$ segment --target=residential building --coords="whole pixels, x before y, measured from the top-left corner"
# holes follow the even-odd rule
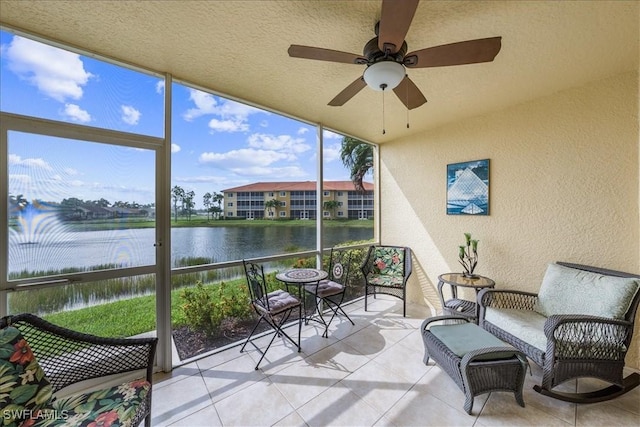
[[[256,219],[260,218],[279,219],[317,219],[317,194],[315,181],[302,181],[300,182],[259,182],[223,190],[224,198],[224,215],[228,218],[237,218]],[[365,193],[355,191],[352,181],[324,181],[322,200],[324,207],[322,217],[326,219],[372,219],[374,215],[374,204],[373,183],[363,182]],[[337,201],[337,207],[328,209],[324,202]],[[271,199],[280,202],[275,206],[270,208],[267,204]]]

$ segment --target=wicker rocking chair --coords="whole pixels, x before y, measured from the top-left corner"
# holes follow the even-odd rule
[[[480,326],[524,353],[543,370],[542,384],[534,386],[534,391],[557,399],[575,403],[592,403],[609,400],[626,393],[640,384],[640,375],[634,372],[623,378],[625,358],[632,339],[636,311],[640,302],[640,275],[576,264],[558,262],[549,266],[539,293],[510,290],[484,289],[477,295],[480,308]],[[583,377],[597,378],[612,384],[599,390],[583,393],[564,393],[552,389],[567,380]],[[548,297],[556,306],[556,313],[549,313],[545,316],[540,315],[543,299]],[[597,314],[593,312],[606,306],[607,299],[616,311],[616,315]],[[524,330],[519,323],[528,328],[528,333],[514,332]]]

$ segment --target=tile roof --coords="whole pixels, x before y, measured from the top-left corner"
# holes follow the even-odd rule
[[[247,192],[251,191],[255,192],[278,191],[316,191],[316,181],[288,181],[286,182],[259,182],[222,190],[224,192]],[[323,189],[326,191],[355,191],[352,181],[324,181]],[[368,182],[363,182],[364,189],[368,191],[373,191],[373,184]]]

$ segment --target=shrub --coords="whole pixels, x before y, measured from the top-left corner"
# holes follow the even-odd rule
[[[195,286],[183,289],[181,295],[185,303],[181,307],[184,317],[191,326],[195,329],[201,330],[210,336],[219,332],[219,328],[223,320],[230,318],[245,318],[251,316],[251,311],[246,290],[238,287],[229,287],[223,282],[217,285],[209,286],[205,287],[201,282],[197,282]]]

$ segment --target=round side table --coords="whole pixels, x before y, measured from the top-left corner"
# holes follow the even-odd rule
[[[492,288],[496,285],[493,280],[483,276],[477,276],[473,278],[466,277],[461,273],[447,273],[439,276],[438,288],[438,292],[444,312],[449,314],[460,315],[474,320],[477,325],[478,321],[478,306],[476,302],[458,298],[458,287],[469,288],[475,289],[476,297],[481,289]],[[448,284],[451,289],[452,298],[445,301],[442,289],[444,284]]]

